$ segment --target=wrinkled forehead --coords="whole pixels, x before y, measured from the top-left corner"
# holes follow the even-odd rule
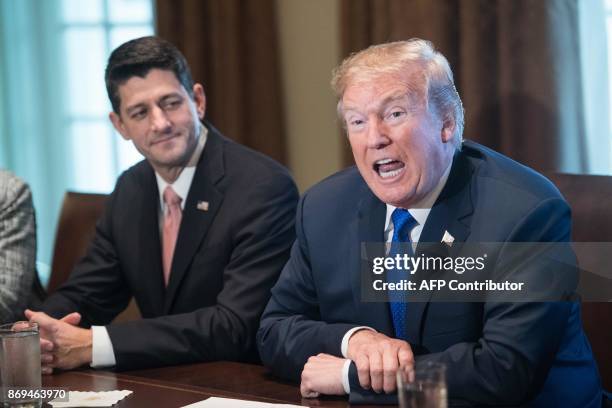
[[[343,92],[350,86],[359,83],[378,82],[390,80],[394,80],[407,85],[414,89],[420,86],[426,85],[427,77],[426,73],[427,65],[418,61],[392,60],[383,58],[372,61],[371,59],[356,62],[344,70],[341,81],[341,87]]]
[[[358,108],[365,108],[366,103],[371,107],[378,107],[386,102],[401,99],[405,100],[409,104],[415,106],[422,106],[427,103],[427,90],[428,86],[426,77],[422,71],[416,70],[411,71],[395,72],[367,72],[361,71],[348,77],[345,85],[343,93],[338,105],[338,113],[342,114],[345,109]]]

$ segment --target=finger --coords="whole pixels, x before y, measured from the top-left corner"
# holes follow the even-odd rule
[[[51,352],[53,351],[55,347],[54,343],[49,340],[42,338],[40,340],[40,344],[41,352]]]
[[[382,354],[383,372],[383,389],[385,393],[390,393],[395,391],[396,387],[396,379],[397,371],[399,367],[399,362],[397,354],[393,350],[388,350]]]
[[[317,392],[309,390],[303,389],[301,389],[301,394],[303,398],[317,398],[320,394]]]
[[[383,369],[382,356],[377,352],[372,352],[370,355],[370,369],[371,387],[375,392],[380,393],[383,389]]]
[[[60,320],[67,323],[75,326],[79,324],[81,320],[81,316],[78,312],[74,312],[65,316],[61,319]]]
[[[48,364],[41,364],[41,369],[46,368],[50,368],[52,370],[56,368],[56,366],[54,364],[50,363]]]
[[[415,381],[415,374],[414,367],[411,367],[408,371],[408,380],[411,384],[412,383]]]
[[[41,329],[44,328],[48,327],[54,324],[57,320],[47,315],[46,313],[42,312],[31,312],[29,319],[29,320],[38,324]]]
[[[34,312],[31,317],[30,321],[38,324],[39,332],[40,337],[48,339],[53,337],[57,329],[57,324],[59,321],[49,316],[43,312]]]
[[[47,364],[52,363],[54,359],[54,355],[50,353],[42,353],[41,356],[41,362]]]
[[[41,373],[45,375],[49,375],[53,373],[53,368],[49,366],[42,366],[41,369]]]
[[[44,312],[29,310],[31,309],[26,309],[24,312],[24,314],[28,320],[30,320],[35,317],[40,316],[38,315],[44,314]]]
[[[370,389],[371,385],[370,378],[370,364],[368,356],[364,354],[360,354],[355,361],[356,366],[359,380],[361,387],[365,389]]]
[[[303,372],[302,376],[302,380],[300,386],[300,392],[303,398],[315,398],[319,396],[319,393],[315,391],[308,385],[308,381],[304,379],[305,375]]]
[[[400,348],[398,352],[398,358],[400,366],[409,366],[414,364],[414,357],[412,352],[409,346],[405,348],[404,347]]]

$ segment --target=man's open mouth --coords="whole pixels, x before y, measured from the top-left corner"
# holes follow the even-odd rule
[[[387,158],[376,161],[373,166],[374,170],[378,173],[381,178],[386,179],[394,177],[400,174],[404,169],[406,165],[402,162],[394,159]]]

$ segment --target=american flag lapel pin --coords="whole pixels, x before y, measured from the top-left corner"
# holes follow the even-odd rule
[[[441,242],[443,242],[450,247],[451,247],[454,241],[454,237],[447,231],[445,231],[444,235]]]
[[[201,211],[205,211],[205,212],[209,210],[209,202],[207,201],[198,201],[197,204],[197,209]]]

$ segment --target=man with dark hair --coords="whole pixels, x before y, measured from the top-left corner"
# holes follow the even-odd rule
[[[108,95],[114,112],[120,114],[120,96],[118,92],[119,86],[134,76],[144,77],[153,68],[171,71],[186,91],[190,97],[194,97],[194,83],[186,59],[174,45],[157,37],[145,37],[128,42],[125,46],[117,48],[110,57],[105,72],[105,82]]]
[[[211,360],[257,360],[254,340],[259,318],[294,239],[294,219],[297,191],[287,170],[272,160],[227,139],[208,123],[200,122],[205,116],[206,102],[203,86],[193,82],[185,59],[173,45],[157,37],[146,37],[127,42],[111,53],[106,71],[106,85],[113,108],[109,118],[122,137],[132,142],[145,159],[121,175],[98,224],[91,246],[66,283],[44,303],[42,312],[26,311],[28,318],[40,324],[43,371],[49,374],[54,368],[69,369],[86,364],[96,367],[113,366],[121,370]],[[133,295],[144,319],[130,322],[110,323],[125,306]]]

